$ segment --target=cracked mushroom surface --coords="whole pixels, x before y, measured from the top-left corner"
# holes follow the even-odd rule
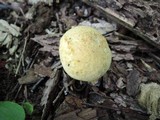
[[[104,75],[109,68],[111,63],[112,55],[111,56],[111,51],[106,40],[104,36],[103,36],[95,29],[91,27],[83,26],[78,26],[68,30],[61,38],[60,41],[59,52],[60,56],[60,60],[65,71],[69,76],[77,80],[92,82],[97,80]]]

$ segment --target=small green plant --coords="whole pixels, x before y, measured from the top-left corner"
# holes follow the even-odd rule
[[[25,120],[25,112],[27,115],[31,115],[33,112],[33,106],[32,104],[28,102],[24,102],[22,105],[22,106],[14,102],[6,101],[0,101],[0,120]]]
[[[31,115],[32,115],[33,111],[33,105],[31,103],[27,102],[23,103],[22,105],[25,110],[26,114]]]
[[[18,104],[14,102],[6,101],[1,101],[0,104],[0,120],[25,120],[25,112],[23,108],[23,107]]]

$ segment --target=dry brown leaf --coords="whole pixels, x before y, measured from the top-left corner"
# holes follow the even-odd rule
[[[39,78],[35,73],[33,68],[29,69],[25,76],[22,77],[18,79],[19,84],[26,84],[33,83],[39,80]]]
[[[43,65],[34,64],[34,72],[38,75],[42,77],[49,76],[50,77],[52,73],[51,67],[47,67]]]
[[[68,105],[69,103],[69,106],[71,106],[75,108],[82,108],[83,107],[82,103],[83,103],[82,99],[76,98],[78,97],[70,96],[66,96],[66,99],[65,100]]]
[[[58,56],[59,54],[59,48],[58,50],[59,43],[59,39],[60,38],[56,37],[61,35],[57,33],[55,33],[51,35],[38,35],[31,39],[34,41],[38,43],[43,46],[43,47],[39,49],[40,51],[47,52],[51,53],[53,56]]]

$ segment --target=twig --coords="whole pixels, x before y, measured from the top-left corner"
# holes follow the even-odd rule
[[[149,53],[149,55],[155,59],[159,64],[160,62],[160,57],[159,57],[152,53]]]
[[[28,99],[28,91],[27,93],[28,89],[27,91],[27,85],[24,85],[24,96],[27,101]]]
[[[32,67],[35,61],[37,56],[38,56],[39,52],[39,50],[37,50],[34,56],[35,57],[30,60],[30,64],[28,64],[28,66],[26,67],[26,71],[27,70]]]
[[[30,34],[28,34],[25,39],[24,45],[21,55],[18,65],[16,71],[15,75],[16,77],[18,73],[23,59],[24,59],[23,56],[24,58],[24,54],[26,47],[29,35]]]
[[[152,53],[149,53],[149,57],[150,55],[155,61],[156,65],[160,68],[160,57],[159,57]]]
[[[54,68],[59,69],[61,66],[61,62],[59,61],[55,63],[51,66],[51,69],[56,69]]]
[[[63,87],[60,92],[59,92],[57,96],[54,100],[53,103],[53,107],[55,105],[62,94],[64,94],[65,87]]]
[[[39,81],[38,79],[38,83],[37,81],[36,84],[34,84],[30,91],[33,93],[37,87],[45,78],[46,77],[41,77]]]
[[[23,85],[20,85],[20,86],[16,94],[14,99],[16,99],[18,97],[19,93],[21,90]]]
[[[62,26],[60,23],[60,21],[58,13],[56,13],[56,18],[58,22],[59,30],[62,32],[63,31]]]
[[[124,35],[118,32],[114,32],[114,35],[121,37],[128,40],[132,40],[135,41],[135,39],[131,37]]]

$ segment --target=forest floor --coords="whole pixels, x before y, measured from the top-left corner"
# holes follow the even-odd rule
[[[45,2],[27,1],[14,2],[9,0],[0,0],[0,84],[0,101],[14,101],[20,104],[26,101],[30,102],[34,107],[33,115],[27,115],[25,120],[76,120],[145,120],[149,119],[150,113],[139,104],[137,99],[138,99],[141,89],[141,85],[153,82],[159,84],[160,82],[160,56],[159,51],[160,41],[159,37],[160,33],[160,18],[158,12],[160,11],[159,2],[147,1],[136,2],[133,0],[111,0],[107,1],[103,0],[98,1],[82,0],[56,0]],[[73,26],[77,26],[79,25],[91,26],[96,29],[105,36],[112,51],[112,63],[110,68],[107,72],[95,85],[85,82],[80,82],[69,77],[64,71],[59,59],[59,40],[65,32]],[[116,14],[112,12],[106,10],[111,10],[116,11]],[[125,15],[126,19],[122,17]]]

